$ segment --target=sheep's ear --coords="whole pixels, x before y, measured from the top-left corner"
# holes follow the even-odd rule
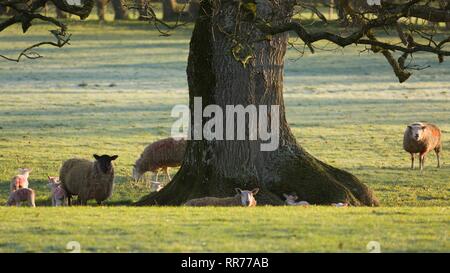
[[[288,195],[283,193],[283,196],[287,199],[289,196]]]
[[[259,188],[256,188],[251,191],[253,195],[255,195],[259,192]]]
[[[408,125],[407,127],[410,129],[412,129],[412,126]]]
[[[117,159],[118,157],[118,155],[113,155],[115,156],[110,157],[111,161],[113,161]]]
[[[426,126],[422,126],[421,129],[424,130],[426,129]]]
[[[243,193],[241,192],[243,191],[239,188],[235,188],[235,191],[239,194]]]
[[[101,159],[99,158],[101,157],[96,154],[93,155],[93,156],[96,160]]]
[[[48,176],[49,181],[51,179],[53,178],[50,176]]]

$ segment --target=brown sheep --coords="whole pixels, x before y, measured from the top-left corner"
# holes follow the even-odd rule
[[[143,152],[140,157],[135,163],[132,170],[133,178],[137,181],[141,179],[144,174],[149,171],[155,173],[156,177],[155,181],[158,182],[158,174],[160,170],[163,170],[167,176],[170,181],[171,178],[168,172],[168,167],[177,167],[181,165],[184,158],[187,143],[185,139],[177,140],[173,138],[167,138],[155,142],[147,146]]]
[[[28,201],[27,202],[30,207],[35,207],[35,193],[32,189],[26,188],[21,188],[17,190],[16,190],[11,193],[7,202],[7,206],[14,206],[12,205],[20,206],[22,202]]]
[[[253,207],[257,205],[257,203],[254,197],[260,189],[256,188],[251,191],[244,191],[236,187],[237,194],[233,197],[218,198],[216,197],[207,197],[189,200],[183,205],[188,206],[238,206]]]
[[[93,162],[83,159],[72,159],[65,161],[60,171],[60,181],[67,195],[68,205],[71,205],[71,199],[72,195],[78,195],[78,203],[81,205],[86,205],[88,200],[95,199],[99,205],[100,204],[112,195],[114,178],[114,167],[112,162],[118,158],[117,154],[113,156],[104,155],[100,156],[94,154],[95,161]]]
[[[429,123],[424,123],[418,122],[410,125],[406,128],[404,135],[403,146],[404,150],[411,154],[411,169],[414,169],[414,154],[419,153],[420,170],[423,170],[425,158],[426,154],[432,150],[434,150],[436,154],[437,158],[437,167],[440,168],[440,153],[442,150],[441,135],[441,131],[436,125]]]

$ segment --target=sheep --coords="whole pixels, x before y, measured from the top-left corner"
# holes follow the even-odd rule
[[[186,206],[236,206],[253,207],[257,205],[257,203],[254,197],[258,192],[260,188],[256,188],[250,191],[242,190],[236,187],[237,194],[233,197],[218,198],[216,197],[207,197],[195,199],[191,199],[184,204]]]
[[[67,195],[61,184],[59,180],[59,177],[54,177],[48,176],[48,186],[51,190],[52,207],[53,206],[64,206]]]
[[[404,133],[403,146],[404,150],[411,154],[411,169],[414,169],[414,154],[419,153],[419,157],[420,169],[422,171],[424,167],[425,156],[429,152],[434,149],[437,157],[437,167],[440,168],[440,153],[442,149],[441,136],[441,131],[436,125],[429,123],[416,122],[412,124],[408,125]]]
[[[158,175],[160,170],[163,170],[170,182],[171,179],[168,170],[169,167],[177,167],[181,165],[184,158],[187,142],[184,138],[177,140],[173,138],[167,138],[155,142],[147,146],[133,166],[132,175],[135,180],[139,181],[145,173],[149,171],[155,173],[156,177],[155,181],[158,182]]]
[[[283,195],[286,199],[285,201],[286,205],[293,206],[309,206],[309,203],[306,201],[301,201],[297,202],[295,201],[299,198],[298,197],[295,193],[293,194],[283,194]]]
[[[20,206],[22,202],[27,201],[28,205],[31,207],[35,207],[35,194],[34,190],[27,188],[19,188],[11,193],[7,202],[7,206],[14,206],[12,205]]]
[[[60,178],[63,188],[66,192],[69,206],[71,205],[71,200],[73,195],[78,195],[78,203],[81,205],[86,205],[88,200],[95,199],[99,205],[112,195],[114,178],[114,168],[112,161],[116,160],[119,157],[117,155],[111,156],[105,155],[99,156],[94,154],[95,161],[93,162],[83,159],[70,159],[64,162],[60,170]]]
[[[26,168],[19,168],[18,170],[19,174],[15,176],[11,179],[10,187],[10,191],[11,193],[16,190],[20,188],[28,188],[29,184],[28,180],[29,176],[30,172],[31,174],[32,169]]]

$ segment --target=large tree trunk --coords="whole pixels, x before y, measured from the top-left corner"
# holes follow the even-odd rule
[[[378,205],[377,201],[370,190],[355,177],[347,172],[330,166],[316,159],[299,146],[294,137],[286,120],[283,98],[283,82],[284,60],[288,38],[287,34],[276,35],[270,40],[259,41],[254,44],[252,62],[245,67],[235,59],[229,51],[233,47],[232,40],[224,35],[223,31],[232,33],[235,28],[234,21],[237,9],[235,5],[222,2],[219,12],[212,18],[206,14],[213,14],[209,1],[203,1],[191,40],[187,72],[188,76],[190,107],[193,114],[194,97],[202,97],[204,107],[213,104],[220,105],[224,110],[226,105],[280,105],[280,146],[276,151],[266,152],[260,150],[261,141],[218,141],[197,140],[189,141],[183,165],[171,182],[159,192],[145,196],[136,205],[180,205],[189,199],[207,196],[234,196],[234,188],[251,189],[258,186],[261,190],[257,197],[258,204],[283,205],[282,194],[296,192],[300,199],[315,204],[329,204],[335,202],[345,202],[355,205]],[[278,22],[289,20],[292,10],[287,0],[272,1],[273,7],[266,1],[258,1],[258,15],[268,18],[273,10]],[[250,29],[250,24],[241,22],[240,31],[246,34]],[[250,39],[257,39],[264,36],[253,28]],[[219,32],[217,24],[221,26]]]

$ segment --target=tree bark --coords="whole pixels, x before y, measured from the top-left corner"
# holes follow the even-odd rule
[[[285,114],[283,90],[284,59],[287,46],[288,34],[277,35],[268,40],[261,40],[253,44],[253,57],[250,63],[245,66],[235,60],[230,51],[234,43],[224,32],[232,33],[235,28],[250,39],[256,39],[265,36],[255,29],[250,22],[241,22],[237,29],[235,22],[237,6],[230,2],[222,1],[220,8],[214,11],[209,1],[202,1],[199,15],[191,39],[187,70],[189,89],[190,107],[192,116],[194,97],[202,97],[203,107],[214,104],[226,109],[226,105],[280,105],[280,144],[277,150],[270,152],[260,151],[261,141],[189,140],[183,164],[171,182],[159,192],[150,194],[138,201],[136,205],[180,205],[189,199],[207,196],[221,197],[234,195],[234,188],[251,189],[257,187],[261,189],[256,198],[259,204],[283,205],[282,194],[294,192],[303,200],[315,204],[329,204],[339,202],[344,202],[354,205],[378,206],[378,202],[369,189],[354,176],[347,172],[333,167],[315,158],[299,146],[289,127]],[[286,0],[258,1],[258,16],[282,22],[289,21],[294,7]]]

